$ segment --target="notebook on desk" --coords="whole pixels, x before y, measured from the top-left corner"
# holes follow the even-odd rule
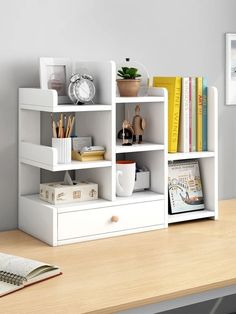
[[[27,286],[38,282],[61,274],[60,270],[57,266],[49,265],[49,264],[21,257],[0,253],[0,297],[18,290],[23,288]]]

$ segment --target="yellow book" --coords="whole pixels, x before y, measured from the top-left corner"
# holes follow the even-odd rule
[[[202,81],[203,81],[202,77],[197,77],[196,80],[196,86],[197,84],[196,93],[196,98],[197,120],[196,126],[197,132],[197,151],[201,152],[202,150],[202,99]]]
[[[72,160],[85,161],[95,161],[104,160],[104,155],[105,151],[92,151],[80,153],[72,150]]]
[[[166,88],[168,91],[168,152],[171,153],[176,153],[177,151],[178,144],[179,122],[180,111],[181,89],[181,77],[153,77],[153,87],[159,87]]]

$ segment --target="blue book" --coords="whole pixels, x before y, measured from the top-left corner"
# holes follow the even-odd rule
[[[196,152],[196,137],[197,133],[196,128],[196,121],[197,117],[196,112],[196,79],[197,78],[193,77],[191,79],[191,115],[192,119],[191,128],[191,152]]]
[[[207,124],[208,116],[207,118],[208,113],[207,106],[207,78],[204,77],[202,83],[202,93],[203,97],[202,108],[202,149],[203,151],[207,151],[207,139],[208,133],[207,135],[208,126],[208,122]]]

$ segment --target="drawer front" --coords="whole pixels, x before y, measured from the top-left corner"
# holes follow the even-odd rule
[[[130,229],[138,228],[163,224],[164,222],[164,199],[159,201],[155,201],[133,204],[93,209],[58,214],[58,240],[63,240],[94,235],[98,234],[114,232]]]

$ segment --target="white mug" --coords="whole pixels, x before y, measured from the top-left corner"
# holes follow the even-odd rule
[[[135,161],[129,160],[122,160],[116,162],[116,192],[117,196],[125,197],[133,195],[132,194],[134,189],[135,181],[136,164]]]
[[[69,137],[67,138],[52,138],[52,147],[56,148],[58,153],[58,163],[70,163],[71,161],[71,138]]]

